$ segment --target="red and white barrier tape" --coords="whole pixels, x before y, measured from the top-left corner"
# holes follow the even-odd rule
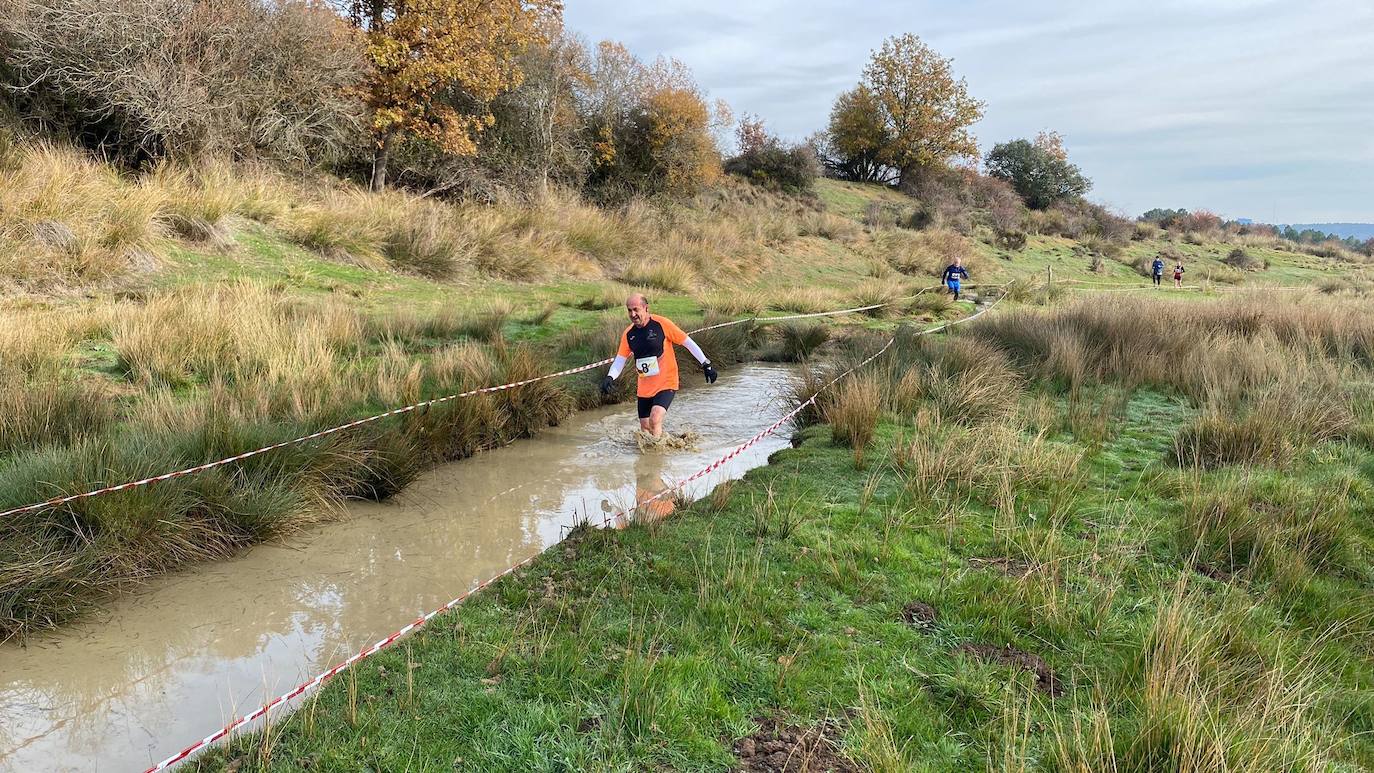
[[[539,554],[535,554],[514,564],[496,575],[482,582],[440,607],[421,616],[397,631],[311,679],[278,696],[251,713],[241,716],[220,730],[148,769],[146,773],[164,770],[225,737],[240,727],[268,714],[271,710],[291,701],[307,692],[316,688],[354,664],[381,651],[402,637],[424,626],[437,616],[455,607],[472,595],[484,589],[533,561]]]
[[[688,485],[718,469],[738,455],[780,428],[807,407],[815,404],[820,395],[843,379],[877,359],[895,343],[895,336],[876,352],[829,381],[807,400],[797,406],[772,425],[757,434],[711,464],[664,490],[617,513],[604,515],[601,526],[605,527],[618,519],[624,518],[639,509],[683,489]],[[921,336],[940,332],[975,319],[998,305],[1005,296],[1001,296],[986,307],[971,315],[915,334]]]
[[[399,630],[320,674],[271,700],[256,710],[236,719],[218,731],[148,769],[145,773],[155,773],[166,769],[227,736],[237,729],[267,715],[272,710],[318,687],[347,668],[389,646],[402,637],[424,626],[437,616],[455,607],[474,594],[531,562],[541,554],[536,554],[518,562],[489,579],[480,583],[442,606],[416,619]],[[874,354],[832,379],[815,394],[774,423],[699,471],[630,509],[603,519],[603,526],[653,501],[658,500],[713,472],[764,438],[775,432],[808,406],[814,404],[819,395],[839,381],[875,360],[894,344],[894,337]],[[978,317],[995,307],[1002,299],[998,298],[992,304],[970,316],[917,334],[924,335],[940,332]],[[604,363],[597,363],[590,366],[582,366],[583,370]]]
[[[283,448],[311,441],[387,418],[411,412],[421,408],[482,394],[504,391],[544,380],[580,373],[611,364],[610,358],[589,364],[515,382],[476,389],[419,402],[296,438],[269,445],[226,458],[171,472],[76,494],[56,496],[48,500],[10,509],[0,512],[0,519],[11,516],[58,506],[75,501],[149,485],[171,479],[199,473]],[[855,313],[882,307],[891,303],[835,311],[771,318],[741,319],[697,329],[688,334],[693,334],[749,322],[767,322]]]
[[[77,494],[55,497],[49,500],[0,512],[0,518],[61,505],[74,501],[148,485],[178,477],[186,476],[240,461],[278,449],[314,440],[390,417],[412,412],[418,409],[480,394],[504,391],[548,379],[579,373],[609,364],[611,359],[601,361],[532,378],[500,385],[480,388],[416,403],[293,439],[269,445],[230,457],[168,473]]]

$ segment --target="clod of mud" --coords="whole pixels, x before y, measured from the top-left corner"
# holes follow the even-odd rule
[[[929,604],[921,601],[912,601],[904,606],[901,615],[904,622],[917,628],[930,628],[936,620],[937,616],[936,608]]]
[[[735,770],[750,773],[820,773],[825,770],[843,773],[858,773],[859,767],[838,752],[839,726],[828,719],[811,728],[805,729],[785,725],[775,719],[764,718],[759,720],[759,730],[735,743],[734,750],[740,761]]]
[[[970,656],[980,661],[1012,666],[1035,675],[1037,689],[1052,697],[1063,696],[1064,689],[1058,678],[1043,659],[1038,655],[1020,650],[1009,645],[1002,647],[986,644],[966,643],[954,648],[953,654]]]
[[[657,438],[642,430],[635,430],[632,435],[640,452],[659,452],[680,450],[697,451],[701,435],[692,429],[676,434],[665,432]]]

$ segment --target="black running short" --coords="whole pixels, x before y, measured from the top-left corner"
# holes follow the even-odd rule
[[[638,418],[645,419],[649,418],[653,407],[660,406],[666,410],[669,408],[674,398],[676,390],[663,390],[650,397],[637,397],[637,404]]]

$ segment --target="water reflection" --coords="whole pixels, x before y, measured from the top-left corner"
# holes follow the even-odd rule
[[[347,520],[318,529],[288,544],[259,546],[242,557],[157,581],[81,625],[21,647],[0,645],[0,769],[124,770],[157,761],[516,562],[557,541],[562,529],[606,506],[615,511],[638,504],[661,517],[672,510],[670,498],[643,504],[668,485],[707,464],[725,449],[775,420],[783,408],[773,397],[790,372],[777,366],[753,366],[725,375],[715,387],[685,391],[672,408],[671,426],[696,430],[702,438],[698,452],[638,453],[629,435],[636,423],[630,407],[583,413],[538,438],[430,472],[391,502],[351,504]],[[760,444],[690,491],[698,497],[716,483],[765,462],[769,453],[787,444],[785,434]]]
[[[635,460],[636,502],[634,517],[642,521],[659,521],[671,514],[675,506],[674,498],[666,493],[671,484],[665,477],[666,466],[666,456],[664,452],[648,451],[639,455]]]

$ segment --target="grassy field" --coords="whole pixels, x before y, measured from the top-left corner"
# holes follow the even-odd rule
[[[1374,421],[1367,400],[1374,355],[1374,308],[1311,295],[1166,302],[1085,299],[1051,307],[998,310],[955,334],[922,339],[901,333],[895,350],[821,399],[821,412],[769,466],[662,521],[615,531],[583,531],[394,649],[351,670],[270,730],[240,738],[198,760],[199,770],[697,770],[1302,771],[1367,769],[1374,764],[1370,546],[1374,545]],[[870,352],[883,338],[856,335],[838,348],[835,369]]]
[[[1145,284],[1133,266],[1155,252],[1186,255],[1202,297],[1224,287],[1317,286],[1345,300],[1364,292],[1361,264],[1282,249],[1285,243],[1240,244],[1247,237],[1176,235],[1146,229],[1112,243],[1098,236],[1065,237],[1085,225],[1038,218],[1023,248],[1005,250],[973,213],[962,233],[948,223],[905,229],[916,202],[888,189],[822,180],[813,199],[784,198],[733,180],[686,202],[636,202],[608,211],[558,191],[534,202],[459,206],[399,192],[373,194],[331,178],[295,179],[265,168],[209,164],[131,177],[61,146],[9,144],[0,155],[0,399],[0,510],[210,461],[431,396],[593,361],[608,355],[626,293],[645,288],[658,311],[682,320],[824,310],[889,301],[930,285],[950,257],[963,256],[977,286],[1016,281],[1017,302],[1041,302],[1073,291],[1068,279],[1085,279],[1123,288]],[[524,437],[574,409],[600,401],[583,378],[456,405],[426,420],[395,421],[192,478],[7,519],[0,527],[0,640],[60,624],[123,588],[153,575],[229,555],[257,541],[282,537],[337,514],[342,498],[388,496],[425,467]],[[706,343],[714,359],[804,357],[827,335],[811,324],[779,330],[763,342],[720,336]],[[930,293],[895,311],[906,319],[933,320],[964,312]],[[1256,253],[1251,272],[1223,263],[1236,248]],[[890,317],[846,320],[841,326],[889,327]],[[1056,280],[1055,293],[1030,292],[1049,268]]]

